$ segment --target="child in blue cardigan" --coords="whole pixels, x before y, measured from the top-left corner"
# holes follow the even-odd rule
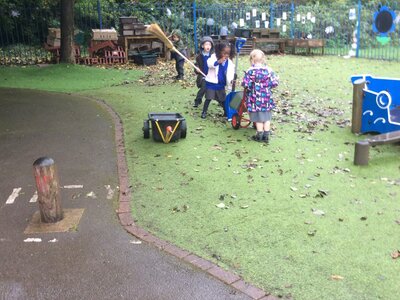
[[[208,108],[211,100],[217,100],[224,109],[224,114],[226,117],[225,105],[225,101],[226,95],[225,88],[231,88],[231,85],[234,78],[235,67],[232,60],[235,54],[234,49],[228,42],[222,42],[215,46],[215,54],[212,54],[207,61],[208,69],[207,75],[205,79],[206,83],[206,92],[205,94],[206,100],[204,104],[202,113],[201,118],[205,119],[207,115]]]

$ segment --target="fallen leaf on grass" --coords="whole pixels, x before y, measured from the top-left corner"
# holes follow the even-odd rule
[[[297,191],[298,189],[295,187],[291,187],[289,188],[293,191]]]
[[[317,193],[315,197],[317,198],[321,197],[319,198],[322,198],[328,195],[328,191],[320,189],[318,189],[318,195]]]
[[[181,212],[186,212],[189,208],[189,206],[185,204],[186,205],[184,205],[181,207],[176,206],[172,208],[172,212],[174,213]]]
[[[325,212],[321,210],[312,208],[312,211],[314,215],[320,216],[324,216],[325,214]]]
[[[396,259],[400,257],[400,250],[397,250],[391,253],[391,257],[394,259]]]
[[[359,219],[363,221],[367,220],[367,218],[368,217],[364,216]]]
[[[400,225],[400,219],[396,220],[395,219],[395,223],[399,225]]]
[[[241,205],[240,208],[242,209],[246,209],[250,206],[248,205]]]
[[[210,148],[213,150],[222,150],[223,148],[222,147],[218,145],[215,145]]]
[[[331,279],[334,280],[342,280],[345,278],[339,275],[331,275]]]
[[[309,232],[307,234],[310,236],[315,236],[315,235],[317,231],[317,230],[314,229],[314,230],[307,231]]]
[[[221,202],[222,203],[217,204],[216,207],[219,208],[224,209],[222,208],[227,208],[227,206],[225,204]]]

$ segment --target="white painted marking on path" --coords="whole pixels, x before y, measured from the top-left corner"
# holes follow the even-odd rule
[[[62,188],[69,189],[79,189],[83,188],[83,185],[66,185]]]
[[[34,195],[32,197],[29,202],[32,203],[33,203],[37,202],[38,196],[37,191],[35,191]]]
[[[59,241],[55,238],[53,239],[48,241],[48,243],[55,243]]]
[[[129,242],[132,244],[134,244],[139,245],[143,243],[139,240],[133,240]]]
[[[25,242],[34,242],[39,243],[37,242],[42,242],[42,239],[40,238],[28,238],[23,241]]]
[[[87,194],[86,193],[86,198],[90,198],[95,199],[97,198],[96,194],[92,191],[90,192]]]
[[[19,194],[22,189],[21,187],[17,188],[14,188],[12,193],[8,198],[6,202],[6,204],[13,204],[15,200],[19,195]]]
[[[112,187],[109,185],[105,185],[105,187],[107,191],[107,200],[112,200],[112,199],[114,195],[114,190],[110,188]]]

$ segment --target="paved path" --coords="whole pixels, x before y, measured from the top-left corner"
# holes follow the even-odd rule
[[[22,90],[0,89],[0,299],[175,299],[202,299],[250,299],[245,295],[217,280],[206,273],[168,254],[145,242],[141,243],[122,228],[116,216],[118,183],[113,123],[108,113],[96,103],[74,96]],[[48,156],[54,159],[58,167],[61,186],[70,186],[61,190],[63,208],[84,208],[84,213],[76,231],[64,233],[48,233],[28,235],[23,233],[33,214],[38,208],[34,195],[35,190],[32,163],[41,156]],[[27,238],[40,238],[42,242],[26,242]],[[97,198],[86,196],[93,191]],[[113,190],[114,196],[110,199]]]

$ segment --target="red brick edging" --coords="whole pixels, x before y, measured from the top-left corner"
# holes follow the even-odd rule
[[[240,276],[230,271],[225,270],[212,262],[204,259],[194,254],[159,238],[153,235],[135,224],[130,211],[130,205],[131,193],[129,181],[128,167],[126,161],[124,139],[124,134],[122,121],[118,114],[105,102],[101,100],[96,100],[110,115],[114,121],[117,156],[117,161],[119,181],[119,206],[117,213],[121,224],[126,231],[140,239],[147,242],[168,253],[207,272],[209,274],[237,290],[249,296],[253,299],[260,300],[277,300],[278,298],[242,280]]]

